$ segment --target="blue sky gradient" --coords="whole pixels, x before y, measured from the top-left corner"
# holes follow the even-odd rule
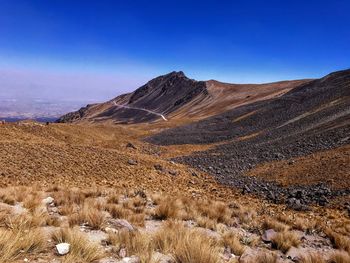
[[[26,90],[26,94],[31,94],[35,97],[43,96],[64,98],[68,96],[89,100],[104,100],[124,92],[132,90],[155,76],[175,70],[182,70],[190,77],[202,80],[211,79],[239,83],[258,83],[289,79],[320,77],[332,71],[349,68],[350,56],[350,1],[341,0],[325,1],[192,1],[124,1],[100,0],[96,1],[62,0],[0,0],[0,93],[16,96]]]

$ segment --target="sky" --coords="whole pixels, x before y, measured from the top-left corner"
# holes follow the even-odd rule
[[[176,70],[183,70],[188,77],[200,80],[216,79],[224,82],[239,83],[259,83],[290,79],[313,78],[321,77],[333,71],[350,68],[350,1],[346,0],[325,1],[321,0],[251,1],[247,0],[215,1],[165,1],[74,0],[0,0],[0,97],[31,97],[40,98],[94,101],[102,101],[133,90],[156,76]]]

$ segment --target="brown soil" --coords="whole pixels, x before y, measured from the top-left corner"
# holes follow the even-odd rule
[[[346,146],[326,151],[319,152],[303,157],[280,161],[265,163],[256,167],[247,173],[248,175],[262,178],[269,181],[274,181],[279,183],[284,186],[295,185],[308,185],[323,182],[329,183],[332,188],[339,189],[346,189],[350,188],[350,145],[346,145]]]
[[[191,175],[194,170],[182,165],[169,162],[164,158],[177,153],[182,154],[190,149],[179,149],[175,151],[143,143],[136,139],[144,133],[135,128],[120,126],[100,126],[53,124],[47,126],[36,123],[23,123],[21,124],[8,124],[0,126],[0,187],[37,184],[44,187],[54,185],[73,187],[88,187],[101,186],[136,189],[146,189],[150,191],[163,191],[168,193],[181,191],[188,194],[217,196],[221,195],[236,195],[235,191],[218,184],[209,176],[200,172],[196,171],[197,177]],[[132,143],[138,149],[126,148],[128,141]],[[163,167],[165,171],[159,171],[154,168],[158,164]],[[129,160],[137,161],[136,165],[127,164]],[[171,175],[168,171],[175,171],[177,175]]]

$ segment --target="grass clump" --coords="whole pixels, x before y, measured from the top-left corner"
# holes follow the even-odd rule
[[[229,248],[233,254],[240,256],[243,254],[246,248],[245,246],[241,244],[240,239],[234,232],[230,231],[223,234],[222,238],[224,245],[224,246]]]
[[[165,254],[172,254],[177,262],[204,263],[202,262],[211,263],[216,263],[220,262],[218,243],[215,239],[209,237],[205,234],[197,230],[186,228],[182,223],[171,221],[167,221],[162,228],[157,231],[153,237],[153,240],[155,248]]]
[[[31,231],[26,231],[22,229],[18,230],[17,229],[13,230],[8,230],[0,229],[0,262],[12,262],[22,256],[28,253],[32,253],[41,252],[46,248],[46,237],[39,228],[34,229],[29,230]]]
[[[273,247],[285,253],[293,246],[296,247],[301,243],[300,239],[297,233],[289,231],[282,231],[284,232],[279,232],[273,237],[272,242]]]
[[[93,207],[92,206],[84,205],[82,209],[76,213],[68,217],[70,226],[85,224],[86,224],[93,229],[102,229],[106,219],[104,213]]]
[[[99,246],[99,245],[93,242],[89,241],[87,237],[83,233],[77,229],[71,229],[67,228],[63,229],[61,228],[52,234],[52,238],[56,244],[63,243],[70,243],[70,251],[67,255],[63,257],[63,262],[67,263],[76,262],[93,262],[102,258],[104,255]]]

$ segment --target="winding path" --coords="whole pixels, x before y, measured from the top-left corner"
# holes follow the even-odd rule
[[[147,112],[161,117],[164,121],[168,121],[163,114],[158,113],[153,111],[142,108],[130,107],[130,106],[118,104],[114,101],[113,100],[113,104],[118,107],[122,108],[131,109],[145,111]]]

